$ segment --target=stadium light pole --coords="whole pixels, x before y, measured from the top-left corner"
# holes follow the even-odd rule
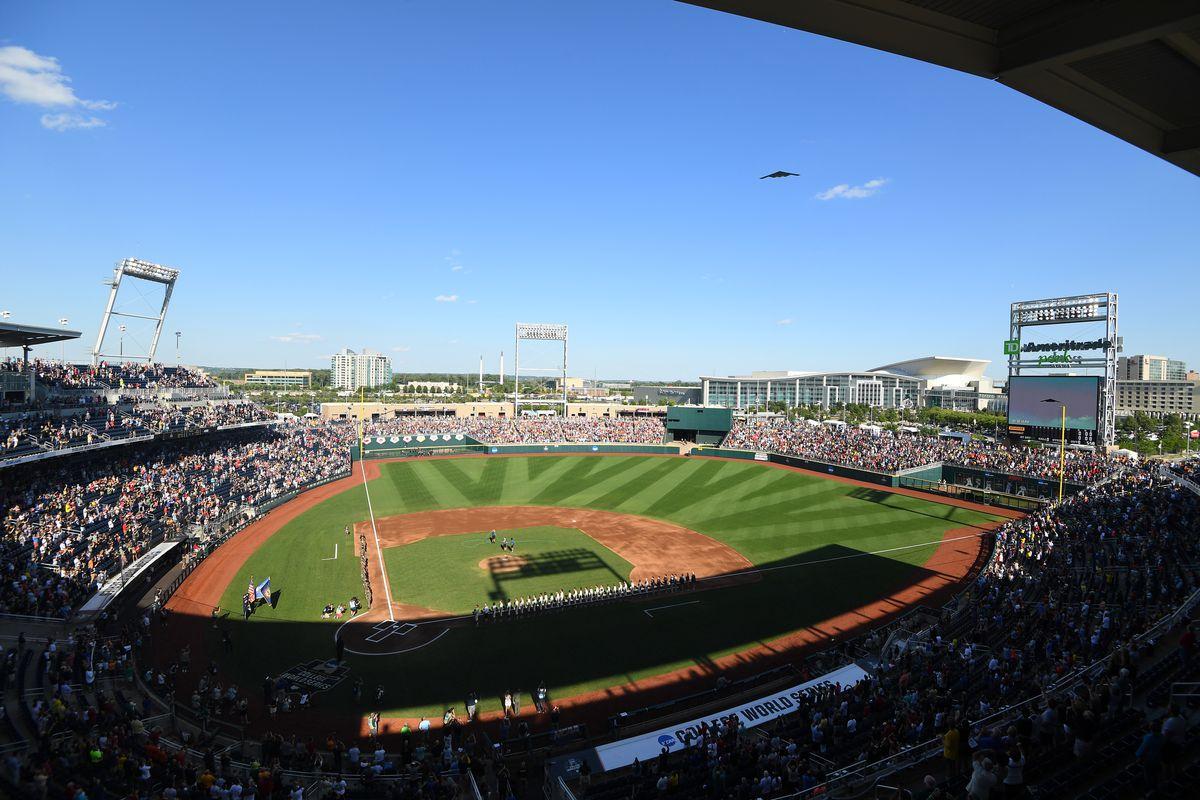
[[[1066,404],[1053,398],[1048,398],[1041,401],[1047,403],[1058,403],[1061,408],[1060,460],[1058,498],[1058,502],[1061,504],[1063,497],[1063,490],[1065,467],[1065,430]]]
[[[65,368],[65,339],[61,342],[60,360]],[[59,320],[60,325],[65,329],[69,322],[68,318],[64,317]]]
[[[119,356],[123,361],[123,341],[124,335],[127,330],[127,326],[123,324],[118,326],[120,334],[119,343]]]
[[[176,344],[176,366],[179,367],[180,355],[180,340],[181,334],[180,330],[175,332]]]

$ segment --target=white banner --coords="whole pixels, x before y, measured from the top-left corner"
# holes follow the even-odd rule
[[[754,727],[794,712],[801,695],[821,685],[838,683],[843,686],[852,685],[867,676],[866,672],[855,664],[850,664],[817,678],[756,700],[706,716],[595,748],[595,752],[605,771],[627,766],[637,758],[643,762],[657,757],[665,746],[669,750],[682,748],[685,734],[695,737],[704,721],[713,726],[718,720],[737,713],[744,727]]]

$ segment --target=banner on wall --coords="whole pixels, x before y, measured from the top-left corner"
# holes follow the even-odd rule
[[[850,664],[812,680],[713,714],[594,748],[596,755],[605,771],[627,766],[636,759],[644,761],[658,757],[664,747],[671,751],[684,748],[684,737],[698,735],[702,723],[706,722],[711,726],[721,719],[737,713],[743,726],[749,728],[764,724],[795,711],[801,696],[823,685],[838,684],[844,686],[853,685],[869,674],[856,664]]]

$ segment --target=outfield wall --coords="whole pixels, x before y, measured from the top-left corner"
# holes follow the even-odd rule
[[[1059,481],[1055,478],[1044,479],[1027,476],[943,463],[941,480],[954,485],[1023,497],[1046,499],[1053,499],[1057,497]],[[1085,487],[1077,483],[1065,482],[1063,486],[1064,497],[1081,492]]]
[[[662,454],[677,455],[681,452],[677,445],[648,445],[613,443],[561,443],[557,444],[536,444],[490,445],[486,446],[486,452],[493,455],[549,453],[567,454],[602,453],[616,454],[620,453],[631,454]]]
[[[837,464],[794,456],[771,453],[727,449],[722,448],[696,448],[691,451],[692,455],[764,461],[852,479],[892,487],[899,486],[897,475],[849,467]]]

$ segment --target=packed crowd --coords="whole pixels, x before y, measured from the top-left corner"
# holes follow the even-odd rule
[[[182,366],[170,367],[155,363],[140,363],[130,362],[114,363],[102,362],[96,366],[85,364],[67,364],[60,361],[36,359],[32,362],[38,382],[51,387],[70,390],[85,389],[107,389],[136,388],[159,389],[192,388],[210,388],[218,385],[202,371]],[[0,369],[10,372],[24,372],[26,368],[23,360],[9,358],[0,363]]]
[[[622,581],[616,584],[576,588],[494,601],[475,606],[471,615],[476,626],[487,622],[509,620],[549,613],[569,608],[611,602],[663,593],[675,592],[694,588],[696,580],[694,573],[660,576],[628,582]]]
[[[276,415],[255,404],[246,402],[211,402],[184,406],[167,406],[155,404],[145,404],[134,407],[130,413],[119,415],[109,414],[107,432],[122,426],[133,432],[147,431],[152,433],[191,428],[209,428],[275,420]]]
[[[1151,643],[1136,639],[1197,589],[1200,558],[1200,497],[1155,476],[1150,469],[1138,469],[1068,499],[1061,505],[1009,523],[997,532],[993,558],[963,598],[962,614],[943,618],[924,641],[886,653],[878,671],[852,686],[831,685],[802,697],[766,738],[740,736],[731,728],[704,733],[691,747],[664,756],[587,793],[594,798],[622,798],[653,789],[706,798],[770,797],[819,785],[836,765],[875,762],[920,743],[940,739],[945,773],[927,779],[932,797],[962,797],[943,791],[944,778],[984,799],[993,784],[1019,795],[1030,769],[1048,769],[1051,759],[1081,759],[1093,754],[1111,731],[1137,730],[1128,702]],[[1103,662],[1095,676],[1061,695],[1046,691],[1056,682],[1097,662]],[[998,723],[973,724],[1026,699],[1033,700]]]
[[[769,451],[874,471],[893,472],[941,462],[1045,478],[1058,477],[1060,463],[1058,449],[1017,447],[980,440],[963,443],[958,438],[925,436],[916,433],[892,432],[885,429],[823,424],[808,420],[750,424],[737,420],[722,446],[734,449]],[[1064,474],[1067,481],[1089,484],[1107,477],[1124,460],[1084,451],[1071,450],[1066,453]]]
[[[137,678],[199,721],[219,717],[244,723],[254,690],[242,691],[238,684],[223,680],[215,662],[195,663],[186,645],[161,669],[147,667],[144,658],[152,650],[158,627],[151,618],[167,619],[161,610],[113,631],[82,628],[62,642],[26,643],[24,635],[0,660],[0,675],[9,676],[11,665],[28,658],[28,669],[38,672],[37,689],[22,698],[35,739],[26,752],[8,748],[0,759],[0,795],[35,798],[61,797],[76,800],[107,798],[220,798],[224,800],[290,800],[303,797],[342,798],[366,791],[366,796],[386,796],[399,800],[448,800],[462,796],[466,772],[474,772],[480,785],[505,789],[526,776],[513,774],[493,757],[486,742],[452,724],[436,733],[426,723],[414,730],[405,725],[399,748],[389,752],[374,738],[344,742],[332,734],[322,739],[269,732],[262,739],[258,757],[240,760],[206,734],[188,726],[177,728],[150,698],[138,694]],[[262,701],[279,712],[307,701],[286,679],[265,678]],[[328,771],[325,793],[314,793],[311,776],[297,776],[295,771]]]
[[[666,430],[661,419],[645,417],[610,418],[542,416],[514,418],[457,417],[428,415],[396,418],[372,423],[364,428],[364,434],[371,436],[412,436],[438,434],[464,434],[487,444],[612,443],[662,444]]]
[[[252,431],[226,437],[156,445],[122,452],[121,457],[98,463],[50,466],[8,476],[0,488],[0,554],[4,580],[0,584],[0,610],[16,613],[65,617],[123,564],[132,562],[161,537],[188,533],[192,527],[218,521],[245,506],[253,506],[345,471],[348,466],[347,436],[337,428],[292,427],[278,432]]]
[[[252,403],[240,402],[205,402],[174,406],[154,403],[108,405],[103,403],[91,404],[78,409],[33,410],[0,416],[0,459],[41,451],[52,451],[132,436],[151,435],[168,431],[220,427],[256,422],[268,422],[276,419],[276,415]]]

